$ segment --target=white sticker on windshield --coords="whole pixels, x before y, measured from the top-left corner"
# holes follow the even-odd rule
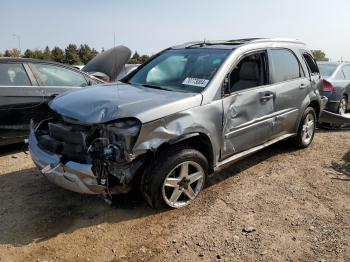
[[[206,87],[207,83],[208,85],[209,80],[205,79],[193,78],[188,77],[181,83],[184,85],[188,85],[202,87]]]

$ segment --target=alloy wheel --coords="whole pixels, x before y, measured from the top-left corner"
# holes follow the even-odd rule
[[[315,129],[315,118],[313,114],[312,113],[308,113],[305,118],[304,121],[302,128],[302,140],[305,145],[308,145],[311,141],[312,140]]]
[[[340,102],[339,107],[339,113],[340,115],[344,115],[346,113],[347,107],[347,102],[346,97],[343,97]]]
[[[197,196],[203,187],[205,179],[205,174],[202,166],[197,163],[193,161],[187,161],[178,165],[173,169],[169,173],[166,177],[163,183],[162,188],[162,195],[165,202],[168,206],[175,208],[179,208],[187,205],[191,203]]]

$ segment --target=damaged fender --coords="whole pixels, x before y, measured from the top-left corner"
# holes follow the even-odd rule
[[[146,153],[148,151],[155,151],[162,145],[166,143],[173,144],[195,136],[203,135],[207,137],[211,144],[213,156],[217,156],[213,159],[215,164],[218,160],[220,153],[221,134],[222,132],[222,102],[219,100],[206,105],[205,105],[180,112],[167,117],[162,118],[143,125],[143,126],[134,147],[133,152],[136,156]]]

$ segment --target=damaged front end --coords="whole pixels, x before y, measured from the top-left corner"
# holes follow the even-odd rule
[[[133,154],[132,149],[140,132],[141,122],[135,118],[126,118],[103,124],[88,124],[80,123],[74,120],[63,117],[57,117],[57,118],[45,120],[32,128],[29,141],[29,147],[33,161],[45,176],[54,183],[69,190],[81,193],[92,194],[115,194],[128,192],[132,187],[135,176],[139,173],[144,161],[145,155],[137,157]]]

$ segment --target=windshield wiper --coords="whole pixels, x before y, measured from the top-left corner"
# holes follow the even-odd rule
[[[168,91],[170,90],[159,86],[146,84],[142,84],[141,86],[146,87],[157,89],[164,90],[168,90]]]

